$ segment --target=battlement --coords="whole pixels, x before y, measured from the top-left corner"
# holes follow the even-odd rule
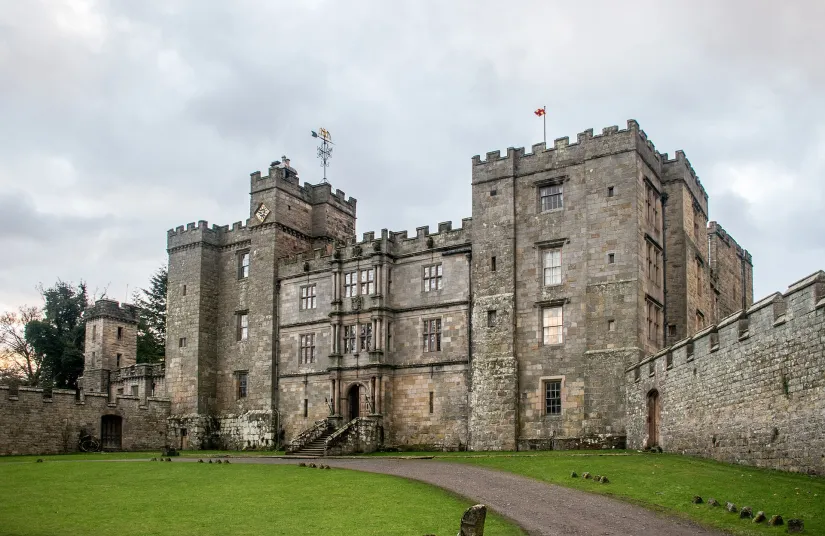
[[[110,398],[107,393],[92,393],[63,389],[53,389],[49,392],[41,388],[18,386],[0,385],[0,413],[6,404],[14,404],[22,406],[29,406],[34,402],[66,406],[79,404],[99,406],[101,408],[114,408],[122,406],[126,409],[146,409],[151,406],[156,406],[168,410],[169,400],[161,398],[148,397],[146,407],[139,404],[140,398],[129,395],[120,395]]]
[[[626,129],[621,129],[616,125],[604,127],[601,134],[594,134],[593,128],[577,134],[576,143],[571,143],[568,137],[554,139],[553,147],[547,148],[545,143],[534,144],[528,154],[523,148],[508,148],[504,157],[499,150],[488,152],[484,160],[478,155],[472,156],[473,168],[473,183],[482,182],[489,179],[536,172],[583,162],[588,159],[634,150],[638,152],[650,167],[659,173],[662,163],[662,158],[644,131],[640,129],[637,121],[629,118]]]
[[[825,309],[825,271],[819,271],[792,284],[784,294],[778,292],[761,299],[746,310],[740,310],[720,320],[717,324],[706,327],[689,337],[673,344],[629,367],[626,372],[633,375],[634,381],[640,379],[645,365],[649,374],[655,373],[657,367],[664,370],[691,362],[700,357],[708,357],[718,351],[729,352],[738,344],[748,339],[759,340],[764,337],[772,337],[774,329],[782,325],[792,333],[794,322],[820,310],[818,323],[825,329],[825,314],[821,314],[821,310]],[[665,366],[657,365],[658,360],[665,359]]]
[[[407,255],[430,250],[439,250],[469,244],[471,239],[472,218],[463,218],[461,227],[454,229],[451,221],[438,223],[438,232],[430,233],[429,226],[417,227],[415,236],[408,238],[408,231],[393,232],[384,228],[376,239],[376,232],[364,232],[360,241],[354,236],[350,243],[341,245],[333,250],[331,245],[325,249],[318,248],[280,259],[279,264],[279,275],[286,277],[308,271],[327,270],[331,261],[345,261],[367,257],[377,254],[387,254],[393,256]]]
[[[662,165],[663,179],[665,182],[669,181],[682,180],[687,186],[707,217],[708,211],[708,195],[703,186],[690,162],[682,150],[677,150],[674,159],[670,159],[667,153],[662,154]]]
[[[231,227],[227,225],[214,225],[210,227],[208,221],[200,220],[197,224],[193,222],[167,231],[167,249],[169,250],[183,246],[200,243],[204,243],[215,246],[221,246],[249,238],[247,234],[250,220],[234,222]]]
[[[718,236],[723,243],[730,247],[734,248],[738,256],[747,262],[752,265],[752,257],[750,253],[739,245],[725,230],[717,221],[709,221],[707,232],[709,236],[714,235]]]
[[[146,377],[150,377],[155,378],[164,377],[165,373],[165,367],[163,363],[153,364],[141,363],[111,371],[110,376],[110,382],[114,383],[128,379]]]
[[[288,159],[286,164],[276,161],[272,163],[266,176],[262,176],[260,170],[250,173],[251,188],[253,192],[275,187],[284,191],[312,205],[328,203],[352,215],[356,212],[357,199],[351,197],[347,198],[345,192],[339,189],[333,190],[329,183],[312,184],[306,181],[301,186],[297,171],[293,168],[288,166]]]
[[[98,318],[105,317],[128,323],[136,324],[138,321],[139,308],[134,305],[125,303],[121,304],[118,301],[106,299],[98,299],[95,304],[85,309],[84,316],[86,320],[92,320]]]

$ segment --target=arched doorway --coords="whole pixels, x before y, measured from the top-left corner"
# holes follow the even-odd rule
[[[364,387],[360,384],[355,383],[351,386],[347,392],[347,396],[348,416],[349,420],[355,419],[361,415],[361,408],[364,391]]]
[[[122,419],[120,416],[112,415],[104,415],[101,419],[101,442],[103,450],[120,450],[122,447]]]
[[[647,432],[648,438],[647,443],[647,447],[651,448],[659,445],[660,438],[659,434],[661,414],[660,398],[657,389],[652,389],[647,396]]]

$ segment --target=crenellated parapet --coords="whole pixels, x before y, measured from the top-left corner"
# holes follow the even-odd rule
[[[670,159],[667,153],[662,154],[662,165],[663,179],[665,182],[676,181],[682,181],[691,193],[698,206],[707,219],[708,213],[708,195],[691,164],[682,150],[677,150],[674,159]]]
[[[167,231],[167,251],[171,252],[183,248],[195,246],[221,247],[230,245],[250,239],[249,220],[245,222],[237,221],[232,226],[226,225],[214,225],[210,227],[208,221],[200,220],[197,224],[193,222]]]
[[[504,157],[499,150],[488,152],[484,160],[478,155],[472,157],[473,165],[473,184],[498,178],[531,173],[581,163],[590,159],[636,150],[651,168],[659,172],[664,161],[644,131],[640,129],[637,121],[629,119],[624,130],[615,125],[603,128],[601,134],[595,134],[592,128],[578,134],[576,141],[572,144],[567,136],[554,140],[553,146],[548,148],[545,143],[534,144],[529,153],[522,148],[508,148]]]
[[[313,184],[306,182],[301,185],[296,171],[287,164],[275,160],[270,166],[267,175],[263,175],[260,171],[250,173],[251,186],[253,192],[271,188],[277,188],[287,192],[293,196],[306,202],[311,205],[327,203],[332,205],[351,215],[355,215],[357,200],[352,197],[347,198],[345,192],[339,189],[333,190],[329,183]]]
[[[409,236],[408,231],[393,232],[383,228],[379,236],[374,232],[364,232],[360,241],[355,237],[348,243],[314,249],[293,256],[282,258],[279,262],[279,276],[287,277],[306,272],[311,272],[329,269],[329,262],[344,262],[359,259],[365,259],[378,255],[386,255],[392,258],[413,255],[429,251],[446,251],[470,245],[472,224],[472,218],[463,218],[461,227],[454,229],[451,221],[438,223],[438,231],[431,233],[429,226],[418,227],[414,236]]]
[[[92,320],[98,318],[107,318],[131,324],[137,324],[140,309],[134,305],[125,303],[121,304],[118,301],[106,299],[99,299],[91,306],[86,309],[83,316],[87,320]]]
[[[713,235],[718,236],[721,241],[726,245],[734,249],[738,257],[744,260],[752,266],[752,257],[750,253],[739,245],[725,230],[717,221],[710,221],[708,224],[708,234],[709,236]]]
[[[632,381],[637,381],[646,374],[654,375],[658,367],[666,371],[675,366],[683,366],[692,362],[700,356],[707,358],[719,352],[713,359],[726,356],[736,350],[736,346],[746,340],[756,340],[773,337],[773,329],[786,324],[792,324],[797,320],[818,311],[820,330],[825,330],[825,316],[822,312],[825,308],[825,271],[819,271],[792,284],[784,294],[777,292],[755,303],[746,310],[740,310],[720,320],[717,324],[709,326],[661,351],[644,359],[626,370]]]

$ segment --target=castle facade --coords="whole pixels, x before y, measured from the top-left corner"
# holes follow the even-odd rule
[[[356,200],[326,184],[301,184],[289,161],[274,162],[266,174],[251,174],[249,219],[229,227],[200,222],[168,231],[168,316],[165,388],[171,401],[170,436],[175,445],[270,446],[278,440],[314,439],[325,432],[316,424],[322,421],[333,431],[359,421],[379,445],[478,450],[622,446],[626,435],[625,370],[673,343],[752,303],[752,258],[715,222],[709,222],[708,196],[681,150],[672,158],[658,152],[632,119],[625,130],[609,126],[599,136],[585,130],[573,144],[566,138],[555,140],[553,148],[537,143],[530,153],[514,148],[472,159],[472,216],[455,229],[450,222],[417,229],[416,236],[385,230],[355,238]]]

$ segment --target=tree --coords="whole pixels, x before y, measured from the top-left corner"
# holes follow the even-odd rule
[[[167,267],[163,264],[151,277],[149,289],[142,289],[134,295],[135,304],[140,307],[139,320],[137,332],[137,363],[154,363],[163,361],[165,356],[166,334],[166,304],[168,277]]]
[[[28,386],[38,386],[41,379],[43,358],[25,338],[25,327],[28,323],[41,318],[41,312],[37,307],[21,306],[17,312],[8,312],[0,314],[0,358],[3,381],[16,380]]]
[[[85,321],[82,316],[88,304],[85,283],[81,282],[76,288],[70,283],[59,281],[52,287],[47,289],[39,288],[44,300],[43,319],[29,321],[25,327],[25,339],[38,354],[43,356],[41,373],[44,387],[76,388],[78,379],[83,372],[85,337]]]

